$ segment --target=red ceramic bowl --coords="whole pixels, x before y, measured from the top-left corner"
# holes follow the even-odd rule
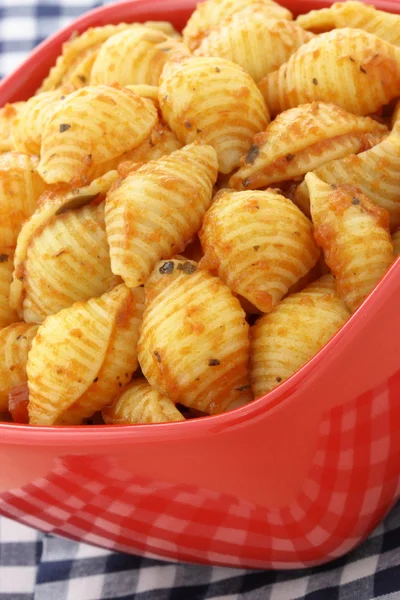
[[[120,551],[187,561],[260,568],[290,568],[315,565],[343,555],[365,538],[399,497],[400,467],[400,261],[397,261],[369,298],[319,354],[280,387],[250,405],[227,414],[181,423],[138,426],[47,428],[0,423],[0,513],[38,529]],[[20,68],[0,84],[0,104],[25,98],[35,91],[73,30],[83,31],[90,26],[137,20],[168,19],[181,28],[195,6],[195,0],[128,0],[93,11],[42,44]],[[324,1],[282,0],[295,13],[330,5]],[[399,2],[375,1],[376,6],[400,13]]]

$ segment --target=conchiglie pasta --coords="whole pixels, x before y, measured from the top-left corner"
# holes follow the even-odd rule
[[[359,189],[349,185],[332,186],[321,181],[316,175],[310,173],[305,177],[310,195],[310,204],[315,236],[317,242],[323,250],[326,263],[335,277],[337,291],[351,312],[355,311],[385,273],[394,260],[393,246],[389,232],[389,217],[387,211],[373,204]]]
[[[205,255],[199,266],[218,274],[234,293],[242,296],[263,312],[269,312],[298,280],[309,272],[318,260],[319,252],[313,238],[311,223],[292,202],[274,190],[260,191],[231,192],[226,190],[219,193],[205,217],[200,236]]]
[[[183,416],[172,401],[165,395],[161,394],[155,389],[153,389],[143,377],[135,380],[125,388],[114,404],[102,410],[102,415],[106,424],[137,424],[167,422],[172,422],[185,420]]]
[[[280,114],[268,126],[265,132],[256,135],[247,153],[242,159],[242,166],[230,179],[229,186],[238,189],[253,189],[266,186],[273,183],[297,178],[331,160],[364,150],[372,143],[376,143],[388,134],[388,129],[369,117],[358,117],[333,104],[318,102],[314,102],[290,109]]]
[[[169,258],[184,248],[199,229],[205,212],[211,203],[213,186],[217,176],[217,161],[215,151],[211,146],[192,144],[167,156],[146,164],[130,174],[108,194],[106,202],[105,220],[113,273],[120,275],[128,286],[136,287],[144,283],[159,258]]]
[[[400,229],[393,234],[392,239],[393,246],[394,250],[394,254],[396,258],[400,253]]]
[[[22,283],[23,287],[22,314],[24,321],[40,323],[49,315],[54,314],[80,300],[88,300],[93,297],[99,296],[122,281],[112,274],[109,255],[109,249],[106,237],[104,218],[104,202],[97,206],[90,205],[76,210],[71,210],[53,218],[43,229],[39,229],[31,239],[24,264]]]
[[[268,75],[260,82],[259,86],[272,115],[276,114],[304,103],[320,100],[326,102],[331,102],[357,115],[366,115],[375,112],[400,94],[400,49],[367,32],[349,28],[344,28],[321,34],[302,46],[276,71]]]
[[[338,2],[333,4],[330,8],[319,10],[313,10],[306,14],[301,15],[297,18],[296,23],[305,29],[318,33],[329,31],[336,28],[340,28],[349,27],[363,30],[375,35],[388,42],[398,46],[400,45],[400,16],[383,11],[377,10],[374,6],[370,6],[361,2],[348,0],[345,2]]]
[[[0,156],[0,248],[12,250],[16,245],[18,235],[24,221],[35,211],[39,197],[46,188],[45,184],[35,169],[37,165],[37,159],[21,153],[9,152]]]
[[[8,405],[8,395],[12,388],[25,382],[27,378],[26,373],[26,365],[30,348],[39,326],[22,323],[14,323],[0,330],[0,412],[7,411]]]
[[[265,128],[269,120],[268,110],[257,87],[252,79],[241,67],[225,59],[208,57],[192,57],[168,61],[160,78],[159,91],[160,106],[164,119],[183,144],[188,144],[197,139],[213,146],[218,154],[219,171],[226,174],[239,165],[241,155],[246,151],[255,133]]]
[[[215,28],[202,42],[194,54],[198,56],[217,56],[231,61],[241,66],[257,82],[269,73],[277,69],[303,44],[311,39],[312,35],[290,21],[283,19],[271,19],[261,11],[246,9],[235,14],[228,20],[223,21],[220,27]]]
[[[0,328],[5,327],[19,320],[17,313],[9,304],[10,289],[14,265],[13,264],[13,254],[8,250],[4,253],[0,248]]]
[[[150,133],[157,121],[157,112],[152,102],[138,96],[125,88],[101,85],[103,86],[88,86],[69,95],[47,122],[43,132],[41,150],[41,158],[38,168],[39,173],[47,183],[68,182],[80,179],[84,181],[90,178],[91,169],[116,157],[140,144]]]
[[[287,379],[316,354],[320,350],[345,322],[350,315],[343,303],[335,291],[332,277],[327,275],[306,287],[302,291],[289,295],[268,314],[261,317],[251,329],[251,382],[256,399],[265,394]]]
[[[182,44],[173,39],[169,39],[167,35],[161,31],[138,25],[137,27],[124,30],[109,38],[101,47],[94,63],[91,74],[91,84],[107,84],[120,83],[121,85],[142,84],[157,86],[162,69],[170,54],[179,50],[184,51]]]
[[[146,304],[138,346],[139,361],[144,375],[152,386],[175,402],[212,414],[221,412],[230,404],[241,399],[249,400],[252,396],[248,379],[248,354],[249,350],[248,327],[243,310],[226,285],[205,271],[198,270],[194,262],[182,260],[171,260],[158,263],[146,285]]]
[[[388,136],[372,148],[357,155],[352,154],[342,158],[325,164],[314,171],[317,176],[328,184],[349,184],[357,187],[374,203],[388,211],[390,218],[390,223],[392,230],[400,225],[400,121],[397,121],[393,129]],[[303,184],[295,194],[304,201],[308,192]]]
[[[131,291],[124,285],[120,285],[99,298],[93,298],[85,302],[78,302],[54,315],[48,317],[40,327],[29,354],[27,369],[29,392],[29,404],[28,408],[30,423],[36,425],[70,424],[79,423],[110,403],[121,387],[129,382],[137,366],[136,342],[143,309],[143,289]],[[51,368],[45,370],[42,365],[55,365]]]
[[[252,7],[255,10],[259,10],[269,14],[270,18],[285,19],[292,20],[292,15],[290,11],[271,0],[208,0],[198,4],[195,10],[190,17],[183,31],[183,38],[188,47],[193,50],[199,46],[205,36],[207,36],[213,28],[219,25],[234,14],[248,7]]]
[[[7,103],[4,107],[0,109],[0,151],[1,153],[10,151],[14,150],[12,138],[12,128],[15,120],[18,114],[22,108],[25,104],[25,102],[17,102],[15,103]]]
[[[56,91],[51,91],[38,94],[30,98],[20,110],[14,121],[12,129],[12,137],[14,149],[27,154],[38,155],[40,154],[41,139],[43,130],[47,122],[62,100],[62,95]]]

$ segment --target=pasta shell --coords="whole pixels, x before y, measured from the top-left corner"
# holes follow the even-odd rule
[[[188,20],[183,32],[183,38],[189,49],[193,50],[199,46],[205,36],[207,36],[213,28],[219,25],[234,14],[250,6],[255,10],[259,10],[264,12],[269,11],[270,18],[285,19],[291,20],[293,18],[290,11],[271,0],[208,0],[198,4],[195,10]]]
[[[400,49],[367,32],[349,28],[344,28],[321,34],[302,46],[276,71],[262,79],[259,86],[272,115],[307,102],[318,101],[331,102],[357,115],[366,115],[375,112],[400,94]]]
[[[145,84],[135,84],[131,85],[128,85],[125,87],[137,95],[152,101],[157,109],[159,109],[158,90],[158,86],[156,86]]]
[[[56,64],[51,69],[38,91],[41,92],[55,90],[61,86],[65,87],[68,86],[73,87],[73,83],[79,87],[84,86],[87,82],[87,69],[84,70],[85,81],[79,80],[79,66],[85,65],[88,56],[94,59],[96,51],[100,48],[101,44],[107,40],[111,36],[132,26],[124,23],[118,25],[109,25],[87,29],[83,34],[77,36],[73,36],[70,40],[63,44],[62,53],[57,59]]]
[[[205,217],[202,229],[199,235],[205,254],[199,266],[215,271],[234,293],[242,296],[263,312],[269,312],[298,280],[307,274],[317,261],[319,256],[319,251],[313,239],[312,224],[292,202],[274,190],[258,191],[231,192],[226,190],[219,192]]]
[[[146,305],[138,345],[138,357],[143,373],[152,386],[175,402],[212,414],[221,412],[234,401],[241,398],[250,399],[250,388],[247,368],[249,347],[248,328],[243,311],[238,300],[233,297],[228,287],[217,278],[202,270],[197,270],[194,262],[182,260],[171,260],[158,263],[146,285]]]
[[[78,302],[54,315],[48,317],[40,327],[29,354],[27,366],[29,393],[29,404],[28,408],[30,423],[36,425],[73,424],[91,416],[109,403],[123,385],[129,382],[133,373],[137,367],[136,345],[140,320],[143,312],[143,289],[131,291],[124,285],[120,285],[99,298],[94,298],[84,302]],[[43,369],[46,364],[55,365],[50,369]]]
[[[374,147],[358,155],[353,154],[334,161],[329,162],[315,170],[315,175],[327,183],[334,184],[349,184],[357,187],[373,202],[387,210],[390,216],[390,224],[393,229],[400,225],[400,122],[397,122],[394,128],[386,138]],[[307,193],[304,187],[296,192],[296,197],[302,196],[304,202]]]
[[[18,316],[15,310],[10,306],[9,302],[10,288],[12,280],[12,276],[14,267],[13,262],[13,254],[8,251],[3,253],[0,249],[0,328],[5,327],[19,320]]]
[[[138,96],[125,88],[101,85],[103,86],[89,86],[71,93],[53,114],[44,127],[41,149],[41,158],[38,168],[39,173],[47,183],[87,181],[92,167],[117,157],[126,151],[139,145],[150,133],[157,121],[157,112],[152,102]]]
[[[356,29],[360,29],[369,32],[394,45],[400,46],[400,16],[386,12],[378,10],[373,6],[366,5],[362,2],[348,0],[345,2],[338,2],[333,4],[330,8],[319,10],[313,10],[306,14],[301,15],[297,18],[296,23],[305,29],[318,33],[329,31],[336,28],[350,27]]]
[[[368,147],[370,135],[379,140],[388,133],[387,128],[368,117],[358,117],[334,105],[321,102],[314,102],[290,109],[280,114],[268,126],[265,132],[256,135],[247,153],[242,159],[242,166],[230,179],[229,186],[238,189],[254,189],[267,186],[273,183],[297,178],[329,161],[352,153],[356,153]]]
[[[373,204],[359,189],[349,185],[332,186],[322,181],[312,173],[308,173],[305,178],[310,194],[310,203],[315,239],[323,250],[326,263],[335,277],[337,291],[351,312],[355,311],[385,273],[394,260],[393,247],[389,231],[389,217],[387,211]]]
[[[257,320],[255,324],[251,329],[251,379],[255,398],[261,397],[287,379],[314,356],[340,328],[350,315],[334,289],[333,277],[327,275],[306,287],[301,291],[290,295],[275,307],[273,311]]]
[[[394,250],[394,254],[396,258],[400,253],[400,229],[393,234],[392,239],[393,246]]]
[[[164,119],[183,144],[187,144],[197,139],[213,146],[217,153],[220,172],[227,174],[240,164],[240,156],[247,150],[255,133],[265,128],[269,120],[269,114],[257,87],[252,79],[241,67],[225,59],[210,57],[191,57],[169,61],[165,66],[160,79],[159,90],[160,107]]]
[[[25,264],[30,246],[40,234],[56,217],[68,211],[84,206],[94,200],[99,201],[109,189],[111,185],[118,177],[118,173],[114,171],[92,182],[89,186],[74,190],[54,191],[48,191],[42,196],[40,206],[32,216],[24,224],[18,237],[18,241],[15,253],[14,263],[15,269],[10,291],[10,305],[23,317]]]
[[[132,173],[108,194],[106,202],[105,220],[113,273],[120,275],[128,286],[134,288],[144,283],[158,260],[162,258],[169,258],[184,248],[199,229],[204,215],[212,200],[212,188],[217,176],[217,163],[215,151],[211,146],[192,144],[167,156],[144,165]]]
[[[277,69],[303,44],[311,39],[312,35],[290,21],[283,19],[279,20],[268,18],[269,14],[268,9],[266,15],[262,12],[256,12],[250,6],[251,10],[246,9],[234,14],[230,19],[224,20],[220,26],[211,31],[196,50],[194,54],[198,56],[215,56],[230,60],[239,65],[257,82],[269,73]]]
[[[12,130],[13,124],[19,112],[25,104],[25,102],[17,102],[11,104],[7,103],[4,107],[0,109],[0,153],[6,152],[14,150],[12,138]]]
[[[12,129],[12,137],[14,149],[27,154],[38,155],[40,154],[41,139],[43,130],[47,122],[60,103],[62,97],[59,92],[54,91],[39,94],[30,98],[19,111],[14,121]]]
[[[106,424],[138,424],[181,421],[185,419],[170,399],[166,396],[161,394],[156,390],[152,388],[144,378],[135,379],[135,380],[127,386],[113,405],[102,410],[102,415]]]
[[[175,39],[179,40],[183,39],[181,35],[175,28],[171,22],[167,21],[155,21],[149,20],[144,23],[145,26],[152,29],[163,32],[168,36]]]
[[[56,217],[42,229],[37,230],[35,235],[31,238],[25,262],[22,282],[23,286],[23,321],[40,323],[49,315],[54,314],[80,300],[88,300],[93,297],[100,296],[122,281],[112,274],[109,255],[109,249],[106,237],[104,218],[104,202],[99,205],[91,205],[75,210],[68,211]]]
[[[184,51],[183,44],[169,38],[165,33],[147,27],[139,26],[124,30],[112,36],[101,46],[91,72],[91,84],[112,84],[116,82],[122,85],[145,84],[157,86],[162,69],[170,54],[179,49]]]
[[[11,152],[0,155],[0,248],[11,250],[15,248],[19,232],[24,221],[35,211],[38,199],[46,187],[44,182],[35,170],[37,163],[37,158],[15,152]]]
[[[26,365],[30,348],[39,326],[22,323],[15,323],[0,330],[0,411],[5,413],[8,409],[8,394],[13,387],[21,384],[26,381]]]

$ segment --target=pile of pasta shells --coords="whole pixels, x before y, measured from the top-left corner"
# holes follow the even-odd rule
[[[220,413],[247,404],[281,384],[320,350],[361,304],[393,262],[400,248],[400,25],[400,17],[351,0],[294,18],[290,11],[271,0],[207,0],[198,5],[180,35],[169,22],[124,23],[92,28],[65,43],[61,54],[33,98],[2,107],[0,115],[0,410],[2,418],[35,425],[128,424],[177,421]]]

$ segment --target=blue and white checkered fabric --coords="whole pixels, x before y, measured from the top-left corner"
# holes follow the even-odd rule
[[[363,545],[351,554],[324,567],[291,572],[255,571],[166,563],[117,553],[43,534],[4,518],[0,518],[0,600],[201,600],[205,599],[238,600],[400,600],[400,503]],[[85,11],[110,1],[68,0],[0,0],[0,75],[4,76],[14,69],[37,43]]]

